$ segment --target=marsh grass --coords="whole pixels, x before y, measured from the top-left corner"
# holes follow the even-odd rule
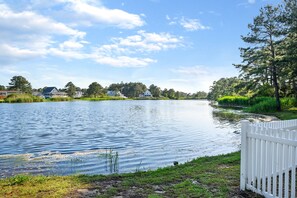
[[[12,94],[10,95],[5,98],[4,97],[4,102],[9,103],[25,103],[40,102],[44,102],[44,99],[39,97],[28,94]]]
[[[237,106],[248,107],[244,109],[245,112],[256,113],[269,113],[276,112],[276,102],[275,98],[269,97],[255,97],[251,98],[239,96],[225,96],[218,99],[218,104],[224,106]],[[297,100],[294,98],[282,98],[281,101],[281,105],[283,110],[287,110],[291,108],[297,107]]]

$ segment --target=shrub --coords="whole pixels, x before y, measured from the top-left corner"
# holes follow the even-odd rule
[[[276,111],[276,102],[274,98],[268,98],[246,109],[245,110],[245,111],[255,113],[272,112]]]
[[[220,98],[219,97],[218,102],[221,105],[240,106],[248,106],[249,104],[249,99],[248,97],[238,96],[225,96]]]
[[[218,99],[218,103],[221,105],[234,106],[241,106],[250,107],[245,111],[250,112],[256,113],[271,112],[275,112],[276,110],[276,102],[275,98],[271,97],[257,97],[251,98],[239,96],[225,96],[223,97]],[[286,110],[295,107],[297,107],[297,99],[293,98],[282,98],[281,101],[281,106],[283,110]]]
[[[294,98],[282,98],[281,101],[281,105],[282,109],[289,109],[295,107],[297,107],[297,100]]]

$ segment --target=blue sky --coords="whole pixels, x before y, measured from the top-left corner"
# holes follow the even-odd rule
[[[247,26],[259,12],[260,8],[268,4],[277,4],[282,0],[122,0],[53,0],[49,1],[39,0],[0,0],[0,85],[8,85],[12,76],[21,75],[27,78],[34,88],[41,88],[45,86],[54,86],[63,88],[67,82],[72,81],[76,86],[87,88],[89,84],[95,81],[104,86],[118,82],[143,82],[148,86],[153,83],[163,88],[173,88],[177,90],[186,92],[207,91],[214,80],[224,77],[237,76],[238,72],[231,64],[241,62],[240,54],[238,48],[245,45],[239,37],[248,33]]]

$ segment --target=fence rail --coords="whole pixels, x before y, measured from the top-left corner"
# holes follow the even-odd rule
[[[241,190],[249,189],[266,197],[296,197],[296,169],[297,161],[296,163],[297,145],[297,120],[290,120],[288,121],[280,121],[265,123],[257,123],[253,124],[248,121],[242,121],[241,126],[241,173],[240,186]]]

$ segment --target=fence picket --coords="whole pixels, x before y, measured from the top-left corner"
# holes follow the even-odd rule
[[[278,153],[279,151],[279,171],[278,169],[279,175],[278,173],[279,179],[279,185],[278,189],[279,193],[278,193],[280,198],[284,197],[283,196],[283,176],[282,172],[283,168],[283,145],[281,144],[279,144]],[[279,134],[279,138],[283,139],[282,138],[282,131],[283,130],[279,129],[278,134]]]
[[[291,182],[291,196],[292,198],[295,197],[296,179],[296,147],[292,147],[292,164],[291,179],[292,177]],[[296,131],[292,132],[292,140],[295,140],[296,142]]]
[[[288,156],[289,152],[288,145],[284,145],[284,170],[285,178],[284,187],[285,197],[289,197],[289,169],[290,168],[288,162]],[[284,133],[284,137],[285,139],[289,139],[288,135],[288,131],[285,131]]]

